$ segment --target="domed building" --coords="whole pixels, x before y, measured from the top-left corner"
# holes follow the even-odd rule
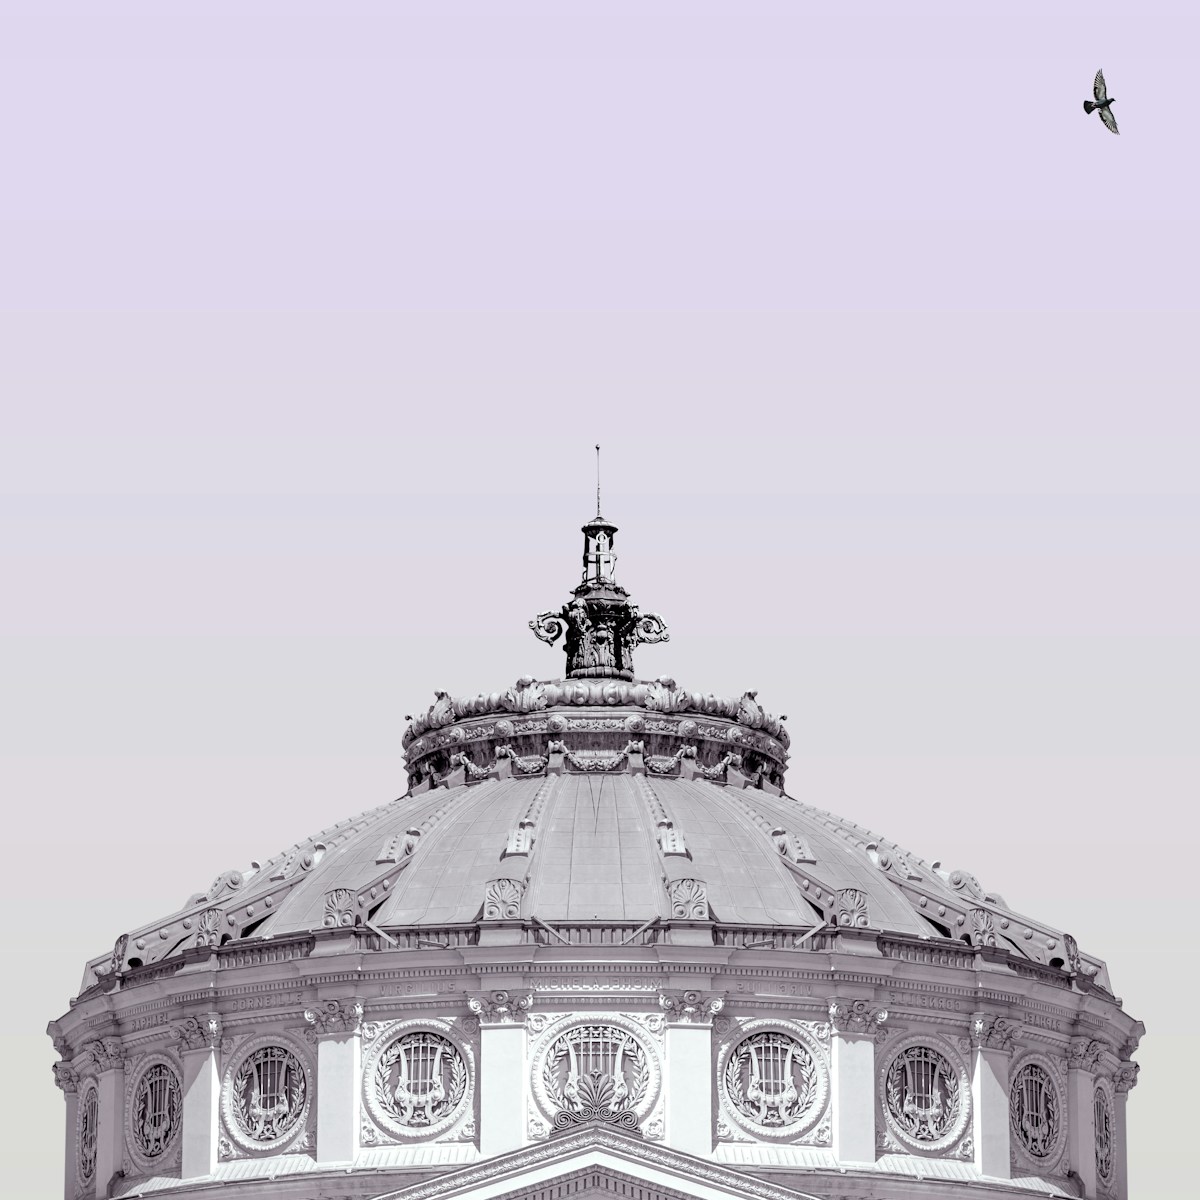
[[[418,1200],[611,1196],[639,1200],[867,1200],[1037,1195],[1126,1199],[1126,1100],[1138,1074],[1131,1056],[1144,1029],[1115,999],[1106,966],[1059,927],[1018,914],[964,869],[948,869],[785,791],[789,732],[750,692],[728,698],[634,675],[634,651],[668,637],[662,617],[640,611],[615,579],[614,526],[599,516],[584,526],[584,574],[567,604],[530,622],[537,638],[566,647],[564,675],[461,698],[443,693],[404,733],[409,787],[401,799],[331,825],[261,863],[223,873],[174,912],[126,932],[86,967],[79,995],[48,1029],[61,1056],[54,1075],[65,1096],[65,1200],[148,1195]]]

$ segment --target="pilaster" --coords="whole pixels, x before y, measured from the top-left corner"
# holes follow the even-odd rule
[[[875,1045],[887,1035],[883,1027],[888,1015],[885,1009],[867,1000],[831,999],[829,1009],[831,1027],[831,1099],[833,1150],[839,1164],[874,1163],[876,1154],[875,1101]]]
[[[973,1142],[976,1168],[985,1176],[1000,1179],[1011,1179],[1010,1133],[1010,1063],[1016,1037],[1020,1031],[1020,1024],[1005,1017],[979,1012],[972,1015],[970,1029],[973,1050],[972,1079]]]
[[[53,1063],[53,1069],[56,1085],[64,1092],[65,1106],[64,1187],[64,1200],[75,1200],[77,1172],[77,1149],[76,1144],[78,1116],[78,1077],[71,1065],[65,1062]]]
[[[723,997],[692,991],[660,991],[659,1002],[665,1013],[665,1142],[673,1149],[705,1158],[711,1155],[713,1148],[713,1098],[712,1019],[724,1006]]]
[[[102,1198],[108,1196],[110,1183],[122,1165],[124,1105],[124,1066],[123,1051],[120,1038],[111,1035],[88,1043],[84,1047],[84,1054],[95,1068],[98,1086],[98,1129],[95,1182],[95,1195]]]
[[[219,1101],[220,1089],[218,1051],[221,1028],[220,1019],[215,1013],[198,1017],[192,1016],[171,1028],[171,1037],[179,1043],[183,1069],[183,1106],[181,1140],[181,1180],[210,1177],[216,1169],[219,1137]]]
[[[1127,1060],[1121,1062],[1114,1074],[1113,1083],[1115,1093],[1114,1112],[1114,1160],[1114,1193],[1117,1200],[1128,1200],[1127,1121],[1126,1107],[1129,1093],[1136,1084],[1140,1066],[1135,1062]]]
[[[1103,1042],[1085,1037],[1076,1037],[1069,1043],[1067,1056],[1068,1100],[1067,1124],[1070,1164],[1079,1178],[1083,1194],[1089,1200],[1098,1194],[1096,1162],[1095,1095],[1097,1065],[1105,1047]]]
[[[526,1031],[524,1021],[532,1002],[532,995],[519,995],[500,990],[467,996],[467,1004],[479,1023],[480,1048],[479,1067],[479,1149],[481,1155],[488,1157],[517,1149],[525,1143],[525,1123],[528,1100],[526,1074]]]
[[[327,1000],[304,1014],[310,1028],[305,1034],[317,1047],[316,1161],[320,1164],[351,1164],[359,1154],[361,1133],[361,1035],[363,1003],[357,998]]]

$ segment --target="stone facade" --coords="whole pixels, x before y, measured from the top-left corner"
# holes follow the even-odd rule
[[[88,964],[79,997],[50,1030],[62,1057],[54,1073],[66,1101],[65,1200],[220,1189],[225,1197],[536,1196],[640,1188],[643,1196],[950,1197],[1045,1194],[1126,1199],[1125,1114],[1141,1027],[1113,996],[1106,967],[1058,928],[1017,915],[966,871],[943,869],[844,819],[796,801],[782,789],[787,735],[750,692],[728,703],[632,678],[632,646],[666,639],[661,617],[640,615],[613,579],[613,526],[599,518],[585,526],[585,575],[571,604],[532,623],[543,640],[569,633],[567,679],[543,685],[526,676],[473,707],[444,695],[407,732],[412,787],[401,800],[326,829],[252,870],[225,872],[177,913],[119,935],[113,950]]]

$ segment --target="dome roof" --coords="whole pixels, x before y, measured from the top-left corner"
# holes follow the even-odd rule
[[[584,577],[567,604],[530,622],[540,640],[565,643],[564,676],[457,699],[444,692],[404,732],[409,788],[400,798],[310,836],[262,863],[224,873],[175,913],[121,935],[111,954],[88,964],[81,993],[48,1030],[62,1056],[54,1074],[67,1099],[65,1196],[223,1193],[235,1200],[274,1195],[421,1200],[486,1188],[530,1195],[595,1188],[595,1166],[624,1154],[619,1192],[665,1166],[663,1197],[709,1195],[720,1171],[730,1196],[764,1191],[761,1179],[800,1172],[825,1195],[931,1196],[1104,1194],[1127,1160],[1116,1100],[1137,1081],[1132,1054],[1145,1027],[1120,1010],[1104,967],[1062,930],[1019,915],[966,871],[948,869],[786,793],[787,728],[748,691],[732,699],[634,675],[634,650],[668,638],[662,617],[639,611],[613,577],[615,527],[598,515],[585,529]],[[570,1149],[573,1175],[545,1175]]]
[[[412,719],[404,736],[410,785],[406,796],[318,833],[261,864],[223,874],[174,914],[119,938],[110,960],[90,963],[85,988],[115,975],[267,941],[353,936],[414,949],[485,944],[709,944],[761,948],[818,947],[826,929],[874,943],[880,935],[946,942],[946,954],[968,958],[977,951],[1066,984],[1108,989],[1104,963],[1083,955],[1066,932],[1016,914],[968,873],[927,862],[877,834],[788,796],[782,788],[789,740],[783,721],[760,708],[753,690],[731,699],[684,689],[669,677],[639,682],[631,669],[635,646],[668,639],[663,618],[639,611],[614,579],[613,524],[598,517],[584,526],[584,572],[569,604],[529,622],[540,640],[565,639],[567,677],[544,683],[524,675],[506,690],[457,699],[439,691],[428,711]]]
[[[657,764],[638,749],[575,752],[565,747],[530,761],[501,755],[487,770],[461,765],[435,787],[428,778],[404,797],[322,831],[250,870],[227,872],[175,914],[119,939],[113,965],[120,972],[207,954],[214,947],[351,931],[415,948],[495,942],[647,944],[666,941],[786,948],[832,927],[875,940],[879,934],[953,942],[959,955],[981,949],[1023,967],[1106,986],[1103,963],[1079,953],[1072,938],[1054,927],[1017,915],[965,871],[945,871],[866,829],[751,781],[730,765],[705,768],[689,757]]]

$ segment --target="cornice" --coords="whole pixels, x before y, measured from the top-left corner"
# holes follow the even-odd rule
[[[660,995],[700,990],[705,996],[723,994],[728,1004],[774,1010],[825,1005],[832,991],[835,998],[871,996],[898,1021],[953,1021],[983,1010],[1021,1021],[1031,1036],[1083,1036],[1108,1041],[1120,1059],[1131,1055],[1143,1026],[1097,995],[1060,991],[978,961],[971,970],[831,951],[746,951],[723,947],[605,947],[603,962],[589,960],[583,952],[565,959],[541,946],[472,948],[470,963],[459,950],[353,952],[227,968],[211,956],[188,970],[134,989],[124,985],[84,1003],[50,1025],[65,1057],[81,1053],[83,1044],[116,1034],[137,1044],[200,1010],[242,1024],[274,1015],[319,1008],[325,990],[356,995],[372,1011],[427,1011],[463,1002],[464,992],[488,1000],[494,992],[535,996],[540,1004],[578,1003],[583,1009],[606,1003],[605,996],[627,1003],[633,999],[661,1007]],[[671,986],[674,979],[685,979],[688,986]]]
[[[550,1141],[539,1143],[411,1186],[382,1194],[376,1200],[434,1200],[441,1195],[460,1194],[506,1176],[512,1177],[560,1161],[567,1163],[572,1159],[593,1150],[607,1151],[635,1166],[639,1164],[660,1168],[682,1179],[699,1179],[727,1189],[735,1195],[753,1197],[757,1200],[818,1200],[809,1193],[796,1191],[721,1165],[641,1140],[601,1126],[592,1126]],[[647,1186],[645,1179],[639,1179],[639,1186]]]

